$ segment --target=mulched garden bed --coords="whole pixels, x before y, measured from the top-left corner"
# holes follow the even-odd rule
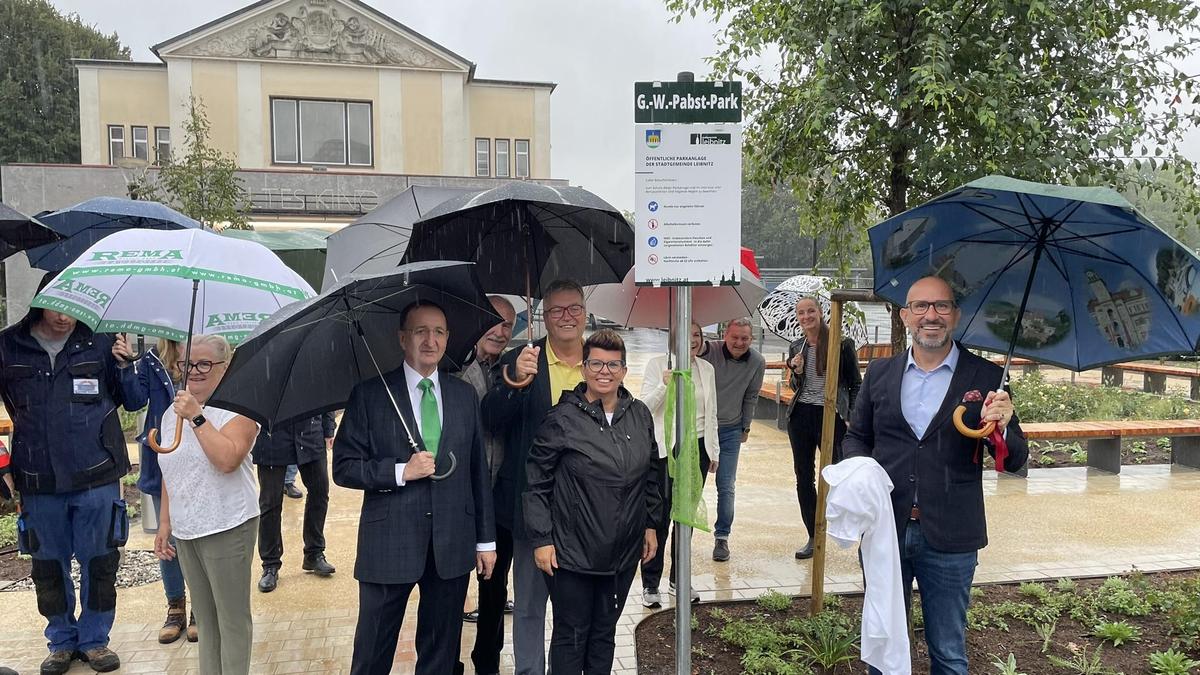
[[[1029,468],[1052,468],[1074,466],[1086,466],[1087,459],[1086,442],[1031,441]],[[1171,439],[1166,437],[1159,438],[1123,439],[1121,446],[1121,465],[1156,464],[1169,464],[1171,460]]]
[[[981,586],[973,589],[967,643],[971,673],[1025,673],[1032,675],[1179,673],[1195,672],[1200,663],[1176,670],[1154,670],[1152,661],[1200,659],[1200,572],[1193,571],[1053,582]],[[695,607],[692,635],[694,673],[861,674],[865,669],[856,658],[862,595],[827,598],[827,609],[817,618],[808,617],[809,600],[769,593],[755,601],[708,603]],[[674,609],[647,617],[635,630],[639,673],[674,673]],[[921,631],[914,645],[913,673],[928,672],[929,663]],[[993,662],[1006,662],[1011,654],[1017,669],[1006,671]],[[1098,658],[1097,668],[1083,667]],[[919,602],[914,620],[920,626]]]

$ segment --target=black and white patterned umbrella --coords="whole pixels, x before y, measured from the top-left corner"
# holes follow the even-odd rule
[[[828,278],[810,275],[796,275],[785,280],[763,298],[758,309],[762,327],[780,337],[789,341],[798,339],[803,335],[795,311],[796,302],[803,297],[816,297],[822,309],[824,320],[828,323],[830,315],[830,305],[827,287]],[[846,302],[843,308],[843,337],[851,337],[857,349],[869,343],[869,338],[862,312],[855,302]]]

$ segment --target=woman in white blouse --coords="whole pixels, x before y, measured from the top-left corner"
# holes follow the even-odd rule
[[[715,473],[718,466],[717,398],[713,366],[697,356],[703,345],[703,333],[700,325],[692,322],[690,336],[691,370],[695,386],[696,414],[695,422],[699,445],[701,477],[704,482],[708,473]],[[667,391],[671,378],[666,355],[651,357],[645,368],[641,391],[639,397],[652,412],[660,459],[667,459],[664,426]],[[641,565],[641,575],[643,582],[643,605],[650,608],[661,607],[661,595],[659,589],[664,563],[666,546],[665,541],[670,523],[672,484],[669,476],[659,484],[663,486],[664,519],[657,527],[657,538],[660,543],[655,558]],[[675,540],[672,535],[671,544],[672,569],[669,576],[671,589],[675,589]],[[691,598],[694,603],[699,600],[699,594],[693,587]],[[711,448],[706,447],[706,441],[711,444]]]
[[[178,415],[185,425],[181,443],[175,451],[158,457],[163,477],[159,526],[154,549],[159,558],[169,560],[178,555],[188,588],[192,589],[193,611],[199,631],[199,672],[218,675],[241,675],[249,672],[252,636],[250,597],[252,561],[257,533],[259,511],[255,475],[249,454],[258,432],[258,425],[246,417],[205,404],[226,371],[231,351],[225,338],[211,335],[194,338],[189,363],[178,363],[178,369],[187,376],[187,391],[178,391],[172,409],[164,413],[160,428],[160,438],[173,438]],[[169,542],[174,534],[178,549]]]

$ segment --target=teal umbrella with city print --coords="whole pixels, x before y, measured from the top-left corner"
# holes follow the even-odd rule
[[[165,231],[133,229],[113,233],[89,247],[70,265],[57,274],[32,301],[30,305],[71,315],[101,333],[134,333],[185,342],[185,360],[190,360],[191,336],[202,334],[220,335],[236,346],[263,321],[283,306],[315,296],[314,289],[276,255],[259,243],[226,237],[198,229]]]

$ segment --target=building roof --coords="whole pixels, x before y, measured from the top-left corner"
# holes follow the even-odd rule
[[[144,62],[124,60],[103,59],[72,58],[71,62],[77,67],[83,66],[100,67],[136,68],[155,69],[165,69],[167,64],[159,62]]]
[[[557,83],[552,82],[526,81],[499,79],[472,78],[470,82],[483,85],[509,86],[516,87],[539,88],[547,88],[552,91],[557,87]]]

